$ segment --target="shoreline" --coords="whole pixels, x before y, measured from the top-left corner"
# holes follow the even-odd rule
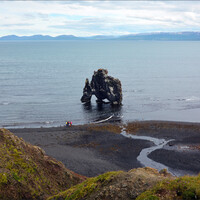
[[[129,122],[125,124],[108,122],[96,124],[74,125],[68,128],[64,127],[36,128],[8,129],[13,133],[31,144],[39,146],[44,149],[47,154],[64,163],[67,168],[85,176],[95,176],[107,171],[122,170],[126,171],[135,168],[144,166],[136,159],[144,148],[149,148],[155,145],[151,142],[146,140],[132,140],[119,134],[121,130],[120,126],[125,126],[127,133],[136,135],[153,137],[166,140],[175,139],[162,148],[154,151],[147,156],[157,162],[165,165],[178,171],[179,170],[191,171],[191,173],[198,174],[200,171],[200,149],[197,148],[200,147],[200,123],[186,122],[162,121],[150,120],[152,121],[139,121]],[[180,149],[185,146],[190,148]]]
[[[161,120],[141,120],[125,121],[118,119],[116,120],[111,118],[110,120],[105,119],[107,120],[104,122],[92,122],[84,124],[78,124],[72,125],[77,127],[82,126],[94,125],[109,124],[121,124],[125,125],[130,123],[134,124],[141,123],[139,124],[156,123],[162,124],[175,125],[190,125],[194,126],[199,125],[200,128],[200,122],[181,121]],[[9,126],[5,126],[1,127],[9,130],[24,129],[41,129],[62,128],[66,126],[64,125],[59,125],[57,126],[47,126],[29,127],[21,127]],[[99,120],[102,121],[104,120]]]

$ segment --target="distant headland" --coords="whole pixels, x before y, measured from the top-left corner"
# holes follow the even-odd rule
[[[142,40],[169,41],[200,41],[200,32],[154,32],[152,33],[143,33],[124,35],[115,36],[113,35],[100,35],[85,37],[79,37],[72,35],[61,35],[53,37],[54,36],[46,35],[39,35],[25,36],[9,35],[0,37],[0,41],[24,41],[28,40],[39,41],[50,41],[69,40]]]

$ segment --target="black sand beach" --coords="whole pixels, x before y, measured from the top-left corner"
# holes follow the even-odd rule
[[[75,172],[89,177],[98,175],[107,171],[120,170],[127,170],[143,166],[137,161],[137,157],[142,149],[153,146],[153,142],[142,140],[133,140],[125,137],[119,134],[122,126],[126,127],[126,131],[131,134],[150,136],[152,137],[168,139],[176,139],[162,148],[151,153],[148,157],[167,166],[179,170],[185,170],[192,174],[198,174],[200,171],[200,124],[196,123],[171,122],[153,121],[144,121],[142,122],[133,122],[128,124],[110,123],[97,124],[77,126],[73,126],[68,128],[64,127],[40,128],[9,129],[11,132],[27,141],[44,149],[47,154],[63,162],[67,168]]]

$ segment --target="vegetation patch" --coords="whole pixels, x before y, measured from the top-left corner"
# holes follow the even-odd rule
[[[112,179],[112,178],[121,173],[123,172],[121,171],[117,171],[113,172],[108,172],[106,173],[93,178],[89,178],[85,181],[63,192],[59,193],[59,194],[49,198],[48,200],[55,200],[59,199],[60,200],[76,200],[87,199],[90,195],[92,193],[99,190],[104,186],[106,186]]]
[[[95,125],[93,124],[89,126],[88,125],[87,130],[92,131],[105,131],[115,133],[119,133],[117,134],[121,133],[121,129],[120,125],[116,124],[101,124]]]
[[[156,121],[134,121],[136,122],[131,122],[126,125],[126,131],[129,133],[135,133],[141,131],[160,131],[161,129],[170,130],[185,130],[191,131],[200,132],[200,127],[198,123],[198,125],[193,123],[188,123],[174,122]]]
[[[64,167],[64,165],[56,160],[45,155],[43,150],[38,147],[30,145],[23,140],[15,136],[6,129],[0,129],[0,200],[35,199],[44,199],[50,195],[55,194],[72,186],[84,180],[84,177],[80,177]]]
[[[165,180],[159,183],[152,189],[145,192],[140,195],[137,199],[138,200],[150,200],[154,199],[163,200],[165,199],[170,200],[191,200],[200,199],[200,175],[196,176],[186,176],[178,178],[177,178],[174,180]]]

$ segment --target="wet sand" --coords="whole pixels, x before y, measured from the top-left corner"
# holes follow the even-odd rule
[[[167,139],[175,139],[174,141],[169,143],[162,149],[156,150],[149,155],[150,158],[165,165],[178,170],[187,170],[192,174],[196,174],[200,172],[200,151],[197,146],[200,146],[200,124],[196,123],[165,122],[153,121],[144,121],[142,122],[134,122],[124,125],[117,123],[106,123],[89,125],[73,126],[68,128],[64,127],[40,128],[10,129],[11,132],[34,145],[40,146],[49,155],[64,163],[66,167],[80,174],[87,176],[95,176],[107,171],[118,170],[128,170],[133,168],[142,167],[141,163],[137,161],[137,157],[140,153],[142,149],[150,147],[154,145],[152,142],[143,140],[133,140],[125,137],[119,134],[119,126],[125,126],[127,131],[131,134],[142,135]],[[187,145],[191,147],[182,148],[182,146],[187,146]]]

